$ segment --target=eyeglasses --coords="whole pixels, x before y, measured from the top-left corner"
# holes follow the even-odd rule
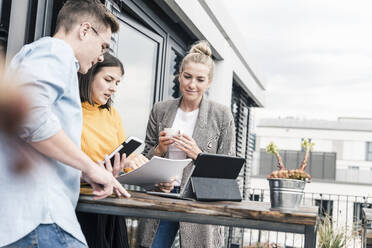
[[[102,34],[98,33],[96,29],[91,25],[91,29],[95,32],[95,34],[101,38],[103,42],[101,50],[101,54],[103,54],[109,51],[109,45],[101,35]]]

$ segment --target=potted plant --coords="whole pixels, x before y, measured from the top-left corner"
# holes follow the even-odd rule
[[[298,169],[292,170],[287,170],[285,166],[279,153],[279,149],[272,141],[267,147],[267,153],[273,153],[276,158],[277,158],[279,170],[273,171],[268,177],[269,184],[270,188],[270,192],[271,208],[274,210],[278,210],[284,212],[290,212],[298,208],[303,197],[304,193],[305,184],[311,181],[311,176],[305,171],[310,153],[311,150],[313,149],[314,143],[304,139],[302,146],[305,150],[305,155],[303,160],[301,164]]]

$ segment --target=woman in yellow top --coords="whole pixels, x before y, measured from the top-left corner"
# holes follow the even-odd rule
[[[142,155],[136,155],[126,159],[125,154],[121,159],[119,153],[115,154],[115,161],[113,167],[106,157],[126,139],[125,133],[121,118],[117,110],[111,106],[112,102],[112,96],[116,91],[124,72],[122,63],[115,57],[107,53],[104,56],[104,61],[97,63],[86,75],[79,75],[79,84],[83,113],[83,125],[81,143],[82,150],[94,161],[99,163],[105,159],[105,164],[108,170],[112,170],[113,174],[117,177],[124,167],[137,167],[148,160]],[[87,240],[89,247],[106,247],[128,247],[128,241],[126,225],[124,217],[79,212],[77,215],[83,232]]]

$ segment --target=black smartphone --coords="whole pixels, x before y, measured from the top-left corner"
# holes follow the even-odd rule
[[[124,153],[125,153],[127,157],[139,147],[143,142],[142,140],[136,137],[130,136],[132,137],[129,137],[118,147],[109,155],[109,159],[110,159],[112,166],[114,163],[114,156],[117,151],[120,155],[120,159]]]

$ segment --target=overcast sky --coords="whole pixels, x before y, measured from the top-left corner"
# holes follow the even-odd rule
[[[368,0],[279,0],[220,0],[228,9],[231,17],[246,40],[248,52],[251,56],[248,60],[259,72],[267,85],[266,100],[266,108],[256,111],[256,117],[279,117],[291,116],[309,119],[313,118],[335,120],[338,116],[359,117],[372,117],[372,1]]]

